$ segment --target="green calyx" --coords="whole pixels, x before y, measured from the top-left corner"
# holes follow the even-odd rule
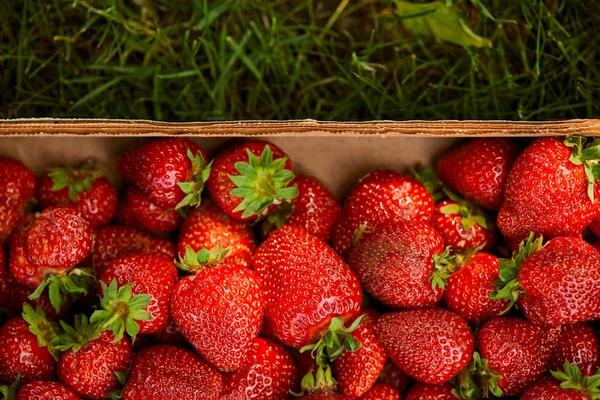
[[[119,383],[123,386],[119,389],[109,393],[108,395],[108,399],[113,400],[118,400],[122,399],[123,395],[124,387],[129,379],[129,376],[130,370],[123,372],[118,371],[114,373],[117,376]]]
[[[466,200],[461,198],[452,192],[446,189],[442,189],[445,194],[455,204],[449,204],[440,208],[441,214],[450,215],[457,214],[461,216],[461,224],[464,231],[467,232],[476,224],[485,229],[492,229],[494,226],[493,222],[489,219],[483,211],[472,203]]]
[[[352,352],[360,349],[360,343],[355,340],[351,334],[354,331],[359,327],[366,315],[363,314],[354,321],[349,328],[344,327],[344,323],[341,317],[336,317],[331,320],[328,330],[316,343],[305,346],[299,350],[301,352],[310,351],[318,366],[324,368],[329,365],[329,362],[333,361],[339,357],[345,350]]]
[[[21,373],[18,373],[17,378],[12,384],[8,385],[1,385],[0,388],[0,395],[2,395],[2,399],[7,400],[14,400],[20,388],[22,377]]]
[[[102,172],[97,170],[92,162],[89,162],[78,168],[55,168],[49,169],[48,175],[51,179],[53,184],[51,191],[58,191],[67,188],[68,196],[71,201],[76,201],[78,194],[84,191],[90,192],[93,184],[96,179],[103,176]]]
[[[187,151],[187,156],[191,163],[191,181],[185,182],[178,182],[177,184],[185,194],[185,197],[176,205],[175,209],[178,210],[185,206],[198,207],[201,203],[201,196],[204,186],[210,175],[212,162],[206,164],[206,161],[199,151],[194,155],[189,148]]]
[[[452,381],[454,388],[452,391],[453,395],[464,400],[488,398],[491,394],[497,397],[502,397],[503,393],[498,384],[503,376],[491,370],[486,359],[482,359],[478,352],[474,352],[473,356],[470,362]]]
[[[434,169],[429,167],[424,166],[419,164],[415,167],[410,169],[411,175],[421,183],[431,195],[435,203],[437,203],[445,198],[445,195],[442,189],[443,185],[442,183],[435,173]]]
[[[123,337],[125,332],[134,340],[140,328],[137,321],[146,321],[152,319],[146,308],[151,300],[149,294],[138,294],[134,296],[132,293],[132,285],[128,284],[124,285],[119,288],[115,279],[113,279],[108,287],[104,282],[100,282],[103,295],[100,301],[100,305],[101,309],[94,312],[89,321],[98,325],[100,331],[111,330],[115,337],[114,342],[120,341]]]
[[[294,209],[294,203],[286,201],[280,204],[272,211],[268,213],[261,226],[261,230],[264,238],[273,230],[282,227],[288,220],[292,213]]]
[[[561,388],[566,389],[573,389],[585,393],[590,399],[595,400],[600,399],[600,373],[590,376],[583,376],[579,368],[575,363],[571,364],[565,360],[562,371],[551,371],[552,376],[560,383]]]
[[[230,254],[230,248],[223,248],[219,245],[214,246],[211,250],[204,248],[197,252],[195,252],[192,248],[188,246],[185,254],[183,257],[179,256],[179,261],[175,262],[176,266],[182,270],[189,272],[195,272],[218,265]]]
[[[44,280],[28,298],[32,300],[39,298],[46,288],[48,288],[49,300],[58,314],[69,296],[74,299],[79,295],[88,294],[88,289],[96,280],[92,269],[80,268],[74,268],[63,274],[52,274],[47,276]]]
[[[334,393],[337,389],[337,384],[332,374],[331,368],[328,364],[323,367],[319,366],[316,371],[311,370],[302,378],[301,385],[301,392],[299,393],[289,392],[296,397],[307,395]]]
[[[56,347],[61,351],[66,351],[70,350],[75,353],[90,342],[98,338],[101,332],[99,324],[90,322],[85,314],[77,314],[74,318],[74,326],[71,326],[63,321],[59,321],[64,332],[60,336],[60,344]]]
[[[445,289],[448,278],[461,269],[463,265],[471,259],[473,255],[474,255],[481,250],[482,245],[464,252],[452,252],[451,246],[447,246],[442,254],[434,254],[432,257],[433,267],[433,271],[429,279],[432,285],[432,289],[436,290],[438,288]]]
[[[43,310],[38,306],[35,311],[29,304],[25,303],[24,302],[22,315],[23,319],[29,324],[29,331],[37,337],[39,347],[40,346],[46,347],[55,360],[58,360],[60,337],[62,331],[56,323],[52,322],[47,319]]]
[[[248,162],[237,162],[234,167],[240,175],[229,175],[230,180],[237,186],[230,192],[232,196],[243,199],[233,211],[237,212],[242,211],[242,218],[248,218],[254,216],[262,217],[271,204],[279,204],[284,201],[290,201],[298,196],[298,189],[294,186],[288,187],[288,185],[295,177],[293,172],[284,168],[288,157],[283,157],[273,160],[272,151],[267,144],[259,158],[247,148]]]
[[[595,181],[600,178],[600,138],[595,138],[590,142],[587,138],[580,136],[567,136],[564,142],[564,144],[572,149],[572,153],[569,160],[574,164],[583,166],[588,182],[587,192],[590,199],[595,204]]]
[[[499,258],[499,271],[500,279],[494,282],[495,290],[490,294],[490,298],[496,300],[509,300],[509,306],[499,314],[504,314],[513,306],[523,290],[518,279],[518,275],[525,260],[531,255],[543,247],[543,239],[541,236],[536,239],[532,232],[528,238],[520,243],[518,251],[514,251],[511,259]]]

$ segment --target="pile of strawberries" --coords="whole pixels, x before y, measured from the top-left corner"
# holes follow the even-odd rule
[[[122,196],[92,163],[50,169],[40,180],[20,161],[0,157],[0,307],[3,311],[0,345],[0,395],[10,400],[139,399],[169,400],[324,399],[413,400],[476,399],[517,396],[524,400],[600,399],[600,347],[593,321],[600,318],[600,243],[587,243],[600,233],[600,165],[600,141],[571,137],[513,141],[501,138],[470,139],[439,158],[434,170],[420,167],[405,173],[388,170],[372,171],[357,182],[343,206],[317,178],[294,175],[290,158],[279,147],[262,140],[234,142],[210,159],[196,143],[180,138],[153,139],[128,150],[117,161],[117,169],[127,185]]]

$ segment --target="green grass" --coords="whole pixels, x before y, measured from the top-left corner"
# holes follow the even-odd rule
[[[540,120],[600,117],[600,3],[595,0],[446,0],[475,33],[490,40],[492,47],[463,47],[433,38],[413,35],[405,27],[392,0],[209,0],[4,0],[0,2],[0,118],[55,116],[60,117],[139,118],[167,120],[268,119],[314,118],[324,120],[413,119],[491,119]],[[428,16],[412,16],[424,22]]]

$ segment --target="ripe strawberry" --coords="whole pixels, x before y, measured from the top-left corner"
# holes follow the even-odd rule
[[[495,246],[498,236],[493,224],[482,212],[464,201],[460,200],[456,201],[451,199],[449,200],[444,200],[437,204],[431,221],[431,226],[437,230],[443,239],[446,246],[450,246],[455,251],[467,251],[478,247],[482,251],[489,251]]]
[[[302,228],[324,241],[328,241],[335,222],[341,210],[339,202],[333,195],[318,179],[308,176],[301,176],[294,179],[294,184],[298,189],[298,197],[290,202],[282,202],[274,211],[269,213],[262,225],[262,231],[264,236],[268,235],[272,229],[279,228],[285,224],[289,224]]]
[[[150,319],[139,321],[139,333],[146,334],[156,332],[165,327],[170,317],[169,309],[171,295],[178,280],[178,272],[173,262],[165,258],[144,254],[137,254],[119,258],[111,263],[104,271],[99,280],[104,283],[102,287],[103,298],[101,304],[105,311],[92,318],[95,322],[101,320],[105,323],[115,324],[117,320],[123,325],[128,324],[127,315],[123,315],[123,310],[129,310],[130,315],[134,310],[130,307],[140,306],[136,302],[130,304],[118,295],[118,290],[107,290],[109,285],[113,285],[113,280],[120,287],[131,283],[131,295],[145,294],[149,296],[149,303],[145,309],[149,313]]]
[[[145,348],[136,355],[133,360],[130,377],[124,389],[123,400],[167,399],[188,400],[200,399],[207,400],[219,400],[223,389],[223,380],[221,374],[207,364],[192,351],[170,345],[159,345]]]
[[[520,398],[520,400],[541,400],[539,399],[548,400],[590,400],[593,399],[583,392],[576,389],[568,388],[562,388],[560,383],[554,379],[550,378],[545,378],[529,387]]]
[[[455,190],[466,199],[471,201],[484,208],[492,210],[498,210],[502,202],[505,183],[512,166],[518,154],[517,148],[510,140],[502,138],[477,138],[469,141],[446,154],[437,163],[437,173],[441,180]]]
[[[182,333],[207,362],[222,371],[233,371],[242,367],[252,346],[253,341],[259,334],[263,316],[264,303],[262,286],[260,280],[253,271],[244,266],[225,259],[229,250],[223,250],[218,246],[210,250],[203,249],[197,253],[190,248],[177,265],[182,269],[196,273],[179,281],[171,298],[171,310],[172,316]]]
[[[589,160],[596,157],[598,146],[583,149],[586,140],[579,137],[568,137],[564,142],[557,138],[542,138],[533,142],[517,159],[506,183],[505,199],[498,215],[497,223],[501,232],[509,239],[508,243],[514,246],[528,237],[531,232],[549,239],[562,236],[581,237],[582,232],[598,214],[598,187],[593,177],[592,167]]]
[[[338,391],[353,398],[357,398],[363,396],[374,384],[384,366],[387,356],[383,347],[379,342],[376,331],[376,315],[369,311],[360,314],[365,316],[360,325],[353,333],[354,339],[360,344],[360,348],[352,352],[344,352],[332,362],[333,375],[335,376],[338,386]],[[354,322],[355,318],[350,322]]]
[[[550,400],[588,400],[597,399],[600,395],[600,375],[588,376],[583,376],[577,365],[566,362],[561,370],[551,371],[553,378],[546,378],[534,384],[521,396],[521,400],[535,400],[539,399]]]
[[[117,169],[124,178],[139,188],[153,204],[165,208],[179,208],[185,206],[196,206],[200,204],[201,198],[201,193],[210,173],[210,164],[206,165],[207,157],[205,151],[192,141],[180,138],[163,138],[152,140],[131,149],[121,156],[117,161]]]
[[[25,214],[28,202],[29,204],[35,195],[38,182],[34,174],[24,165],[16,160],[0,157],[0,244],[7,242],[13,230],[18,224]]]
[[[513,304],[516,300],[528,319],[538,324],[557,325],[597,319],[600,315],[600,254],[589,244],[578,238],[556,238],[549,241],[546,245],[542,246],[542,237],[534,240],[532,234],[513,255],[511,260],[502,260],[500,267],[501,280],[497,284],[498,288],[491,296],[496,299],[509,299]]]
[[[376,383],[371,389],[360,398],[362,400],[401,400],[401,395],[396,389],[391,386],[380,383]]]
[[[211,201],[206,201],[199,207],[193,210],[182,222],[177,245],[179,255],[184,256],[188,247],[197,252],[204,248],[209,249],[219,245],[223,248],[230,248],[228,258],[235,261],[241,265],[249,267],[252,262],[253,253],[256,249],[256,243],[252,229],[248,224],[231,218],[219,210]]]
[[[300,228],[287,225],[273,232],[260,246],[255,254],[254,269],[263,282],[265,298],[265,313],[266,323],[271,331],[282,343],[295,348],[301,348],[316,341],[325,334],[333,319],[340,316],[346,322],[359,311],[362,298],[359,282],[342,258],[325,243]]]
[[[122,226],[107,226],[96,231],[94,237],[94,242],[91,251],[91,262],[96,272],[97,276],[101,275],[106,267],[117,258],[139,253],[149,254],[162,257],[173,260],[176,255],[175,245],[168,240],[157,238],[132,227]]]
[[[108,224],[114,216],[117,208],[117,194],[115,189],[108,179],[102,176],[101,172],[95,169],[93,165],[88,163],[79,168],[53,168],[41,181],[38,191],[38,198],[42,208],[65,205],[71,205],[79,209],[83,217],[93,229]]]
[[[442,297],[442,288],[433,288],[430,280],[434,265],[433,256],[443,254],[443,241],[439,234],[428,224],[420,221],[398,221],[390,220],[381,224],[370,234],[359,242],[350,252],[348,256],[349,264],[356,273],[364,290],[383,303],[393,307],[409,308],[428,307],[434,306]]]
[[[147,198],[141,190],[134,186],[127,187],[125,196],[118,205],[116,217],[117,222],[121,224],[131,226],[155,234],[164,234],[176,230],[179,225],[180,219],[179,214],[174,210],[161,207],[154,204]]]
[[[377,381],[378,382],[394,387],[397,391],[401,393],[405,393],[412,379],[402,371],[389,359],[385,364],[383,368]]]
[[[598,337],[594,329],[585,322],[562,326],[560,336],[551,358],[550,363],[550,367],[555,370],[561,369],[565,362],[577,365],[584,376],[590,376],[595,374],[600,366],[600,347]]]
[[[125,337],[117,338],[109,331],[99,332],[97,326],[89,323],[87,317],[79,313],[75,318],[74,328],[61,321],[61,325],[65,332],[60,338],[61,343],[58,347],[63,352],[60,357],[57,370],[60,380],[82,396],[94,400],[107,398],[109,394],[119,389],[121,385],[117,374],[126,374],[131,360],[131,346],[129,338]]]
[[[10,383],[16,380],[20,373],[23,384],[35,380],[51,380],[55,374],[56,347],[60,331],[56,324],[48,321],[40,309],[34,310],[26,303],[23,307],[22,317],[15,317],[6,322],[0,329],[0,383]]]
[[[373,230],[380,224],[388,219],[403,220],[412,220],[426,222],[430,220],[433,214],[434,204],[431,196],[422,184],[410,176],[387,170],[379,170],[372,172],[361,178],[348,198],[332,232],[332,245],[341,255],[346,255],[356,239],[364,237],[366,233]]]
[[[321,394],[317,394],[309,395],[297,398],[300,400],[351,400],[351,398],[345,395],[334,393],[325,393]]]
[[[298,189],[290,186],[294,178],[291,161],[281,149],[271,143],[259,140],[251,140],[232,145],[217,155],[213,161],[212,171],[207,183],[207,187],[214,202],[223,212],[233,218],[240,220],[254,220],[269,213],[277,205],[284,201],[290,201],[298,196]]]
[[[224,390],[219,399],[223,400],[279,400],[291,398],[290,392],[299,378],[297,368],[288,350],[282,345],[267,339],[256,338],[243,366],[236,371],[223,374]]]
[[[405,373],[425,383],[440,384],[448,381],[467,365],[473,354],[474,340],[471,329],[463,318],[449,311],[441,309],[418,309],[385,314],[378,319],[377,325],[380,341],[392,361]]]
[[[73,391],[64,385],[58,382],[43,380],[36,380],[21,387],[14,399],[17,400],[81,400],[81,398]]]
[[[183,347],[189,344],[182,334],[178,326],[177,326],[172,318],[170,318],[167,323],[165,327],[158,331],[151,334],[152,339],[156,341],[161,344],[165,344]]]
[[[545,328],[522,318],[496,318],[482,325],[478,338],[478,345],[480,357],[473,357],[476,362],[475,369],[478,375],[484,397],[490,392],[497,396],[508,396],[519,395],[529,386],[542,377],[547,371],[551,354],[558,338],[559,330],[555,328]]]
[[[405,400],[455,400],[459,398],[452,394],[452,387],[448,384],[436,385],[428,384],[420,382],[415,382],[410,389],[406,394]]]
[[[484,322],[498,315],[510,305],[509,300],[494,300],[489,297],[495,289],[494,283],[499,279],[499,262],[496,256],[482,252],[472,254],[455,254],[450,256],[438,258],[436,264],[437,270],[434,274],[433,283],[441,285],[444,290],[443,297],[447,308],[463,317],[468,323]],[[447,277],[445,283],[443,277]]]

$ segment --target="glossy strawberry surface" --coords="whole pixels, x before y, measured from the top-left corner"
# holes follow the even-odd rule
[[[454,400],[459,399],[452,394],[452,387],[448,384],[436,385],[428,384],[420,382],[415,382],[406,394],[405,400]]]
[[[291,347],[300,348],[317,340],[323,331],[327,329],[332,318],[341,317],[346,321],[358,312],[362,299],[362,295],[358,279],[339,255],[325,243],[302,229],[287,225],[272,233],[259,247],[255,254],[254,269],[263,282],[265,297],[265,318],[271,332],[283,343]]]
[[[377,322],[377,328],[380,340],[390,359],[403,371],[414,378],[426,383],[437,384],[445,383],[453,377],[468,364],[473,354],[474,348],[474,339],[470,327],[462,317],[449,311],[441,309],[420,309],[388,313],[381,316]]]
[[[6,243],[8,240],[13,230],[24,215],[26,203],[35,196],[38,181],[34,174],[24,165],[20,162],[16,160],[8,158],[0,157],[0,243]]]
[[[586,323],[576,323],[574,324],[567,324],[562,326],[560,335],[550,361],[550,368],[553,370],[559,370],[563,368],[565,361],[576,364],[584,376],[590,376],[595,374],[600,366],[600,349],[598,336],[593,327]]]
[[[15,400],[82,400],[76,393],[66,386],[58,382],[41,380],[37,380],[22,386],[15,398]]]
[[[401,396],[399,392],[391,386],[380,383],[375,383],[367,393],[359,398],[362,400],[401,400]]]
[[[131,226],[155,234],[164,234],[176,230],[179,225],[180,219],[179,214],[174,209],[170,209],[158,206],[152,203],[144,194],[141,190],[134,186],[127,187],[125,196],[118,205],[116,216],[117,222],[121,224]]]
[[[520,400],[591,400],[591,397],[580,391],[573,389],[565,389],[561,388],[560,383],[552,378],[546,378],[529,387],[520,398]]]

